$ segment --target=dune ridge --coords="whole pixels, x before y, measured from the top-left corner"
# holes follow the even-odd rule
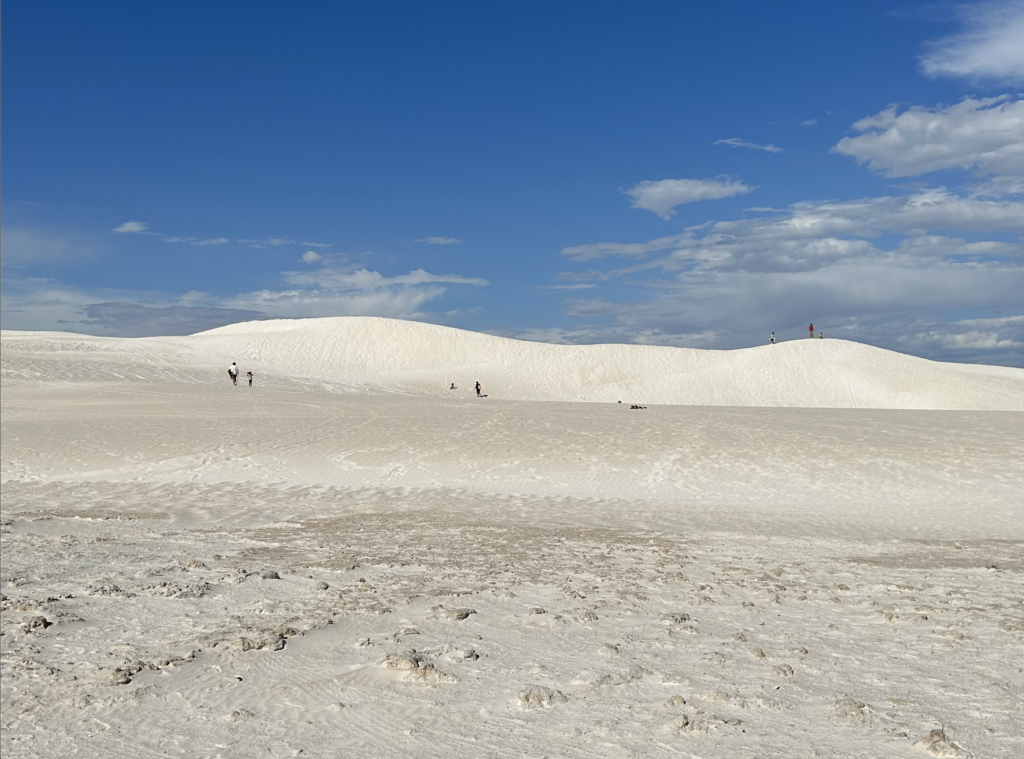
[[[424,323],[372,317],[340,317],[313,319],[258,321],[229,325],[183,339],[198,354],[218,355],[290,376],[432,394],[454,382],[464,391],[480,380],[487,394],[505,399],[610,402],[618,401],[681,405],[979,410],[1024,409],[1024,369],[936,362],[849,341],[807,339],[737,350],[712,350],[621,344],[574,346],[522,341]]]
[[[183,337],[113,338],[49,332],[3,332],[5,356],[15,360],[4,369],[5,382],[16,375],[101,381],[179,376],[190,381],[210,381],[232,361],[262,377],[290,378],[334,388],[454,396],[472,395],[477,380],[492,399],[535,401],[613,402],[672,405],[774,407],[970,410],[1024,410],[1024,369],[938,362],[845,340],[803,339],[736,350],[713,350],[624,344],[560,345],[517,340],[426,323],[374,317],[335,317],[327,318],[243,322]],[[459,390],[447,390],[454,381]]]

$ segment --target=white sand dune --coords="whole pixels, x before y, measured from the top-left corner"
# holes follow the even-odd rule
[[[583,401],[678,405],[976,410],[1024,410],[1024,369],[935,362],[849,341],[808,339],[731,351],[628,345],[565,346],[514,340],[423,323],[370,317],[340,317],[315,319],[258,321],[236,324],[182,338],[113,339],[38,333],[5,333],[9,345],[15,340],[28,342],[38,364],[43,356],[55,363],[37,368],[37,375],[62,380],[70,370],[76,379],[88,376],[90,369],[69,366],[60,357],[92,360],[94,379],[102,379],[103,359],[118,353],[150,364],[160,377],[201,369],[223,371],[231,360],[256,373],[356,388],[437,394],[454,381],[464,394],[479,380],[490,397],[508,400]],[[38,341],[48,337],[46,351],[40,351]]]
[[[204,350],[219,349],[220,357],[235,350],[247,362],[264,362],[276,372],[310,379],[333,378],[363,385],[430,392],[454,380],[466,387],[479,379],[488,393],[505,399],[614,402],[634,400],[648,404],[852,408],[985,409],[1024,409],[1024,369],[938,363],[848,341],[808,339],[741,350],[724,351],[631,345],[565,346],[514,340],[433,325],[379,318],[350,317],[344,318],[249,322],[200,333]]]
[[[1024,421],[1021,370],[936,363],[843,341],[813,340],[725,352],[619,346],[566,347],[519,342],[423,324],[354,318],[243,324],[188,337],[114,339],[55,333],[3,333],[0,456],[2,466],[0,750],[4,757],[402,757],[452,759],[503,757],[995,757],[1024,756],[1024,599]],[[231,359],[256,372],[256,387],[232,387],[225,373]],[[620,399],[652,403],[646,412],[606,402]],[[475,399],[473,381],[484,383],[489,399]]]

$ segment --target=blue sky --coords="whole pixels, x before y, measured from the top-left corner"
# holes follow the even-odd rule
[[[726,349],[805,336],[810,320],[826,333],[933,358],[1024,366],[1024,3],[602,3],[81,3],[14,0],[3,5],[2,321],[4,329],[52,329],[110,335],[183,334],[246,319],[367,314],[423,320],[522,338],[573,343],[630,342]]]

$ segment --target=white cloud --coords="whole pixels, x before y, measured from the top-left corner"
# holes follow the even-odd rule
[[[462,284],[478,286],[487,286],[489,281],[478,278],[469,278],[458,275],[433,275],[421,269],[393,277],[386,277],[378,272],[365,269],[354,269],[347,267],[322,269],[312,272],[284,272],[283,276],[286,282],[307,287],[324,288],[338,290],[373,290],[402,285],[451,284]]]
[[[130,220],[111,230],[116,233],[156,234],[148,231],[146,222]]]
[[[464,242],[458,238],[441,236],[436,236],[432,237],[428,237],[415,240],[417,242],[433,245],[445,245],[460,244]]]
[[[231,240],[222,236],[210,238],[200,238],[192,236],[175,236],[149,230],[146,222],[130,220],[113,229],[113,232],[121,234],[129,233],[155,236],[168,243],[184,243],[199,247],[229,244]],[[290,246],[303,246],[309,248],[330,248],[331,244],[312,241],[299,241],[284,237],[269,237],[257,239],[240,239],[236,241],[241,244],[247,244],[251,247],[256,248]]]
[[[421,309],[426,305],[439,299],[447,293],[449,285],[488,286],[487,280],[456,275],[435,275],[421,269],[393,277],[387,277],[376,271],[344,267],[319,269],[313,272],[287,272],[283,274],[286,283],[293,287],[283,290],[264,290],[241,294],[217,301],[221,307],[251,310],[278,317],[306,317],[348,315],[371,315],[401,318],[418,318],[423,316]]]
[[[2,254],[0,264],[5,269],[22,267],[27,265],[94,258],[97,253],[95,245],[88,241],[46,229],[5,224],[2,233]]]
[[[246,244],[253,248],[257,248],[289,246],[303,246],[309,248],[326,248],[333,246],[329,243],[323,243],[311,241],[299,241],[291,238],[283,237],[269,237],[256,239],[246,238],[236,240],[241,244]]]
[[[622,341],[725,348],[761,343],[772,330],[783,338],[805,334],[808,320],[822,327],[828,335],[863,341],[933,357],[1024,365],[1024,323],[1014,321],[1024,308],[1024,241],[990,236],[1024,234],[1024,203],[988,200],[933,187],[893,196],[838,202],[805,202],[765,217],[716,222],[644,243],[598,243],[565,248],[561,254],[572,260],[590,262],[610,258],[625,262],[624,266],[565,273],[560,279],[577,282],[612,281],[601,290],[605,297],[567,299],[566,314],[585,323],[567,330],[556,339],[568,342]],[[1010,315],[1000,329],[951,322],[942,315],[959,311]],[[986,240],[965,233],[988,233]]]
[[[967,98],[955,105],[943,108],[913,107],[898,114],[896,105],[853,124],[851,128],[863,134],[844,138],[833,148],[835,152],[854,157],[871,169],[892,177],[918,176],[933,171],[954,168],[976,170],[979,174],[1024,177],[1024,99],[1003,96],[983,99]]]
[[[311,264],[321,260],[322,256],[317,252],[313,250],[308,250],[302,255],[301,259],[303,262]]]
[[[660,217],[667,220],[675,215],[674,206],[705,200],[715,200],[748,193],[756,188],[744,184],[741,180],[723,179],[667,179],[656,181],[644,180],[624,192],[632,198],[632,207],[653,211]]]
[[[801,122],[800,126],[805,128],[810,127],[816,126],[818,123],[818,119],[809,119]]]
[[[170,237],[160,235],[164,242],[171,243],[186,243],[200,247],[212,245],[218,245],[227,244],[231,241],[225,237],[209,238],[205,239],[190,237]]]
[[[727,145],[736,148],[740,147],[760,150],[772,153],[777,153],[784,152],[784,149],[772,144],[763,145],[742,140],[741,138],[735,138],[721,139],[717,140],[712,144],[717,145]],[[802,126],[809,126],[816,122],[804,122]]]
[[[536,289],[549,290],[562,290],[560,291],[591,289],[597,285],[586,283],[575,283],[577,284],[558,285],[540,286]]]
[[[488,280],[454,274],[436,275],[421,269],[391,277],[363,268],[329,266],[312,272],[283,272],[284,290],[267,289],[219,298],[196,290],[177,296],[164,293],[78,288],[51,280],[7,277],[2,278],[3,293],[0,306],[5,329],[50,329],[97,334],[133,336],[145,334],[185,334],[234,322],[254,319],[354,315],[370,315],[403,318],[441,318],[474,310],[451,309],[441,314],[425,314],[421,308],[446,296],[452,286],[485,287]]]
[[[587,244],[563,248],[560,254],[577,261],[593,260],[612,255],[624,257],[637,257],[644,256],[649,253],[668,249],[690,239],[691,235],[687,233],[660,238],[646,243],[603,243]]]
[[[972,79],[986,79],[1016,83],[1024,82],[1024,2],[1020,0],[1000,0],[959,6],[957,10],[964,31],[929,43],[920,61],[922,71],[929,77],[945,76]]]
[[[189,236],[171,236],[149,230],[148,225],[144,222],[133,220],[128,221],[113,229],[113,232],[120,234],[142,234],[157,237],[168,243],[185,243],[200,247],[212,245],[220,245],[227,244],[231,241],[226,237],[200,238]]]

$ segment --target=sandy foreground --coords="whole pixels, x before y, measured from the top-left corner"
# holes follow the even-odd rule
[[[944,385],[942,366],[912,365],[908,372],[936,372],[935,387],[958,387],[953,410],[653,405],[639,412],[618,404],[473,397],[470,374],[455,392],[422,390],[441,376],[396,368],[374,389],[367,376],[350,386],[331,368],[328,382],[295,375],[286,359],[250,334],[136,341],[4,333],[2,396],[2,659],[0,748],[5,756],[368,757],[1020,757],[1024,749],[1024,413],[1017,411],[1024,371],[968,368]],[[241,365],[258,367],[256,388],[230,386],[224,369],[245,351]],[[899,396],[874,378],[863,383],[880,399]],[[842,361],[818,358],[811,378]],[[834,386],[861,387],[837,370]],[[494,366],[470,351],[466,366]]]

